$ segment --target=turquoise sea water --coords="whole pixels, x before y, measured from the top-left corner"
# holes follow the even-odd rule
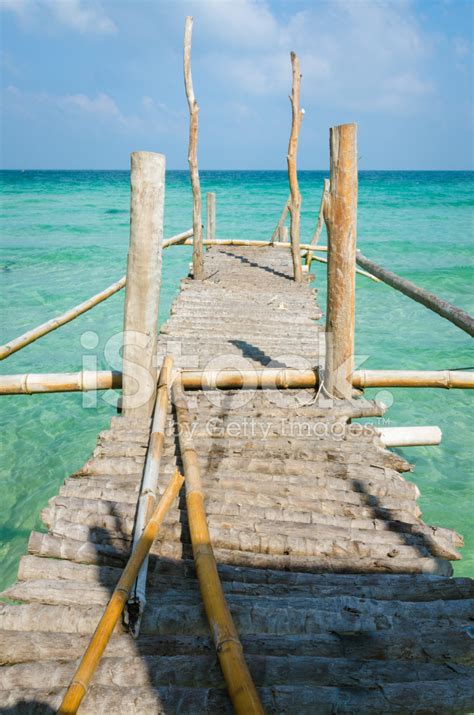
[[[2,237],[1,277],[2,343],[91,296],[121,277],[125,273],[129,224],[129,177],[127,171],[79,172],[0,172],[2,191]],[[359,248],[370,258],[473,313],[472,267],[474,172],[360,172]],[[4,396],[0,402],[2,470],[0,481],[0,589],[13,581],[31,529],[41,528],[39,513],[67,476],[81,466],[94,446],[97,431],[106,426],[115,409],[99,394],[97,407],[83,408],[83,394]],[[387,415],[392,425],[439,424],[444,434],[442,446],[406,449],[402,454],[416,466],[412,478],[422,491],[420,502],[426,522],[454,528],[465,536],[464,559],[455,566],[456,574],[474,574],[472,391],[398,390],[380,397],[393,403]],[[357,277],[357,354],[366,357],[363,368],[435,369],[474,368],[471,339],[459,329],[389,287]],[[203,191],[216,191],[218,238],[269,238],[289,191],[285,172],[222,171],[201,173]],[[0,364],[1,373],[76,371],[97,355],[97,368],[108,368],[101,351],[108,339],[122,329],[123,291],[73,322],[38,341]],[[191,196],[187,172],[168,172],[166,191],[166,237],[191,227]],[[165,319],[191,257],[189,248],[178,247],[165,251],[160,321]],[[319,205],[324,172],[301,172],[302,210],[302,240],[310,239]],[[325,266],[315,264],[320,305],[325,308]],[[98,344],[95,348],[92,332],[98,333]]]

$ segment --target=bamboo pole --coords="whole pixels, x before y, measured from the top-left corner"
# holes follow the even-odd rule
[[[208,192],[206,195],[206,236],[207,240],[215,240],[216,236],[216,194],[213,192]]]
[[[458,327],[467,332],[470,336],[474,336],[474,318],[465,311],[447,302],[428,291],[417,286],[411,282],[383,268],[374,262],[370,260],[357,251],[356,256],[356,262],[364,268],[368,270],[376,276],[382,281],[433,311],[451,322]]]
[[[318,387],[318,375],[316,370],[309,369],[301,370],[294,368],[265,368],[256,370],[182,370],[182,382],[184,389],[190,390],[215,389],[280,389],[291,388],[300,389]],[[357,388],[374,387],[406,387],[474,389],[474,371],[427,371],[409,370],[405,371],[391,370],[365,370],[353,372],[353,386]]]
[[[193,237],[193,229],[191,229],[164,240],[162,247],[166,248],[173,245],[179,244],[188,239]]]
[[[231,389],[235,388],[258,389],[312,388],[318,385],[317,373],[313,370],[301,370],[290,368],[266,368],[254,371],[224,370],[220,371],[186,370],[182,372],[184,389]],[[0,395],[50,393],[96,390],[120,389],[122,385],[122,373],[110,371],[86,371],[74,373],[33,373],[0,376]],[[356,388],[387,387],[391,388],[406,387],[458,389],[474,389],[474,371],[370,370],[354,371],[352,384]]]
[[[417,387],[470,389],[474,388],[474,372],[470,371],[454,370],[433,371],[411,370],[360,370],[354,372],[353,379],[353,386],[357,388],[384,387]]]
[[[325,383],[328,393],[338,398],[350,399],[352,391],[352,378],[354,357],[355,303],[355,261],[357,222],[357,124],[346,124],[330,128],[330,192],[325,201],[324,213],[328,234],[327,298]]]
[[[131,188],[130,243],[127,267],[127,281],[125,301],[124,323],[122,409],[125,416],[145,417],[150,416],[154,406],[157,378],[156,355],[162,259],[164,195],[165,185],[165,156],[150,152],[134,152],[131,156]]]
[[[289,204],[290,216],[290,226],[291,246],[295,281],[299,283],[303,280],[302,273],[302,268],[300,248],[300,225],[301,195],[299,189],[297,173],[297,156],[298,142],[303,113],[300,107],[300,86],[301,82],[300,63],[299,59],[294,52],[291,53],[292,75],[292,93],[290,98],[292,109],[292,124],[289,143],[287,159],[290,190],[291,199]]]
[[[380,279],[365,271],[357,268],[355,270],[356,274],[358,274],[370,279],[374,282],[379,283],[381,282]],[[326,264],[328,263],[328,259],[320,257],[316,256],[313,256],[312,260]],[[309,269],[306,265],[306,269],[309,270]]]
[[[166,356],[163,361],[159,377],[154,411],[143,476],[135,521],[133,541],[133,549],[135,549],[138,543],[155,506],[157,485],[164,446],[165,433],[168,405],[168,398],[171,381],[171,373],[173,362],[171,356]],[[132,589],[127,603],[126,614],[126,622],[134,638],[138,638],[142,617],[146,603],[146,587],[148,567],[148,558],[146,558],[141,567]]]
[[[64,313],[34,328],[0,347],[0,360],[5,359],[15,352],[25,347],[45,335],[53,331],[76,318],[107,299],[124,288],[126,284],[126,276],[123,277],[99,293],[93,296],[82,303],[70,309]],[[193,236],[193,229],[187,231],[169,238],[163,242],[163,248],[180,243]]]
[[[291,242],[276,242],[272,244],[270,241],[253,240],[243,239],[218,239],[209,241],[206,238],[203,242],[204,245],[215,246],[227,246],[254,247],[267,247],[271,245],[280,248],[291,248]],[[300,244],[300,250],[312,250],[320,252],[327,252],[328,248],[325,246],[320,246],[312,247],[311,244]],[[192,245],[192,239],[187,239],[179,244],[181,245]],[[286,227],[282,228],[287,231]]]
[[[376,427],[376,431],[380,436],[381,440],[385,447],[399,447],[439,445],[443,436],[441,430],[438,426],[406,426],[404,427]]]
[[[185,397],[179,379],[174,380],[172,390],[177,419],[180,450],[185,476],[187,513],[195,566],[203,602],[211,633],[232,704],[237,715],[264,714],[263,708],[246,663],[241,642],[226,601],[218,573],[207,522],[198,458],[192,439],[192,427]]]
[[[107,371],[82,371],[71,373],[31,373],[7,375],[0,376],[0,394],[6,395],[11,394],[24,394],[70,392],[82,391],[103,390],[122,387],[122,372]]]
[[[316,227],[310,242],[311,246],[316,246],[318,242],[322,228],[324,220],[324,208],[327,197],[329,193],[330,183],[328,179],[324,179],[324,185],[320,205]],[[308,267],[308,270],[310,270],[313,254],[313,250],[309,250],[306,254],[306,258],[305,262]]]
[[[289,210],[289,206],[291,201],[291,193],[286,202],[278,222],[275,228],[270,241],[271,244],[278,240],[278,236],[281,228],[284,224]]]
[[[125,276],[120,279],[102,291],[62,314],[30,330],[0,347],[0,360],[6,359],[10,355],[35,341],[41,337],[53,331],[94,307],[119,291],[125,286],[126,280]]]
[[[193,17],[187,16],[185,20],[184,45],[184,72],[185,90],[189,108],[190,120],[188,157],[193,197],[193,230],[194,236],[193,259],[193,278],[201,281],[204,277],[201,213],[202,215],[201,192],[197,156],[198,132],[198,119],[199,107],[195,98],[191,70],[191,52]]]
[[[165,490],[141,537],[128,561],[94,633],[69,686],[58,712],[62,715],[76,713],[82,700],[87,692],[88,686],[123,610],[129,593],[140,567],[148,554],[166,514],[177,495],[184,481],[182,475],[176,471]]]

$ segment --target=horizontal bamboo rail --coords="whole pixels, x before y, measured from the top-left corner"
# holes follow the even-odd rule
[[[0,361],[35,341],[45,335],[53,331],[76,318],[107,299],[124,288],[126,284],[126,276],[124,276],[102,291],[76,306],[17,337],[0,347]],[[164,248],[181,243],[194,235],[192,229],[167,239],[163,243]]]
[[[374,262],[370,260],[357,251],[356,256],[356,263],[377,277],[382,281],[433,311],[451,322],[472,336],[474,336],[474,318],[465,311],[441,299],[434,294],[417,286],[413,283],[383,268]]]
[[[291,242],[282,242],[278,241],[273,243],[270,241],[252,240],[244,239],[216,239],[214,240],[204,240],[202,244],[210,246],[225,246],[248,247],[266,247],[271,245],[275,248],[291,248]],[[310,249],[313,251],[327,252],[327,246],[313,246],[310,244],[300,244],[300,249],[306,251]],[[193,245],[193,239],[188,239],[181,242],[180,245]]]
[[[133,549],[137,545],[155,506],[157,486],[164,446],[166,423],[169,399],[169,392],[173,362],[171,356],[166,356],[163,361],[159,375],[155,404],[140,493],[135,521],[133,539]],[[126,612],[128,626],[133,636],[138,638],[142,617],[146,603],[146,587],[148,568],[148,559],[145,559],[139,571],[128,600]]]
[[[102,371],[83,371],[67,373],[29,373],[13,375],[0,375],[0,394],[25,394],[48,393],[104,390],[122,387],[122,373],[108,370]]]
[[[474,372],[465,370],[449,370],[433,371],[411,370],[360,370],[354,372],[353,379],[353,386],[359,388],[382,387],[420,387],[443,388],[449,389],[454,388],[474,388]]]
[[[264,713],[259,697],[246,663],[238,633],[226,601],[218,573],[207,522],[198,458],[192,439],[192,427],[185,397],[178,376],[173,383],[172,390],[173,400],[176,411],[180,451],[185,475],[187,513],[195,566],[203,602],[211,633],[233,707],[237,715],[255,715]]]
[[[177,496],[184,482],[183,477],[177,470],[172,477],[131,556],[114,590],[106,608],[68,688],[58,712],[62,715],[76,713],[82,700],[86,694],[88,686],[115,627],[121,615],[133,584],[140,568],[147,556],[168,510]]]
[[[188,390],[215,389],[283,389],[288,388],[299,389],[312,388],[318,386],[318,374],[316,370],[300,370],[293,368],[267,368],[259,370],[240,371],[236,370],[213,370],[209,371],[197,370],[182,370],[182,383],[184,388]],[[474,371],[428,371],[367,370],[354,372],[352,383],[355,388],[378,387],[469,388],[474,390]]]
[[[303,370],[292,368],[266,368],[262,369],[244,371],[227,369],[219,371],[182,370],[183,387],[188,390],[215,389],[283,389],[288,388],[299,389],[312,388],[318,385],[317,372],[311,369]],[[69,373],[35,373],[11,375],[0,375],[0,395],[48,393],[116,389],[120,389],[122,385],[122,373],[104,370]],[[363,370],[354,372],[352,383],[355,388],[383,387],[396,388],[404,387],[462,389],[474,389],[474,371],[370,370]]]

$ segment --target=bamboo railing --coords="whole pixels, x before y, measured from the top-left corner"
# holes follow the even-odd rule
[[[140,568],[147,557],[161,525],[168,511],[179,492],[184,480],[182,475],[176,471],[165,490],[157,506],[147,524],[114,590],[107,606],[101,618],[69,686],[58,712],[62,715],[69,715],[76,713],[87,691],[89,684],[116,625],[122,613],[131,589]]]
[[[30,330],[0,347],[0,360],[2,360],[45,335],[53,331],[76,318],[102,302],[124,288],[126,281],[126,276],[123,277],[102,291],[62,314]]]
[[[7,358],[12,354],[32,343],[38,339],[73,320],[121,290],[126,286],[126,276],[123,277],[102,291],[76,306],[17,337],[0,347],[0,360]],[[193,236],[193,229],[176,235],[168,239],[163,242],[163,249],[181,243]]]
[[[318,372],[312,369],[302,370],[294,368],[265,368],[245,371],[228,369],[218,371],[214,370],[182,370],[183,387],[188,390],[215,389],[301,389],[318,387]],[[97,372],[89,371],[70,373],[34,373],[0,376],[0,395],[10,395],[120,389],[122,385],[122,373],[106,370]],[[386,387],[391,388],[410,387],[456,389],[474,389],[474,371],[377,370],[362,370],[353,372],[352,385],[356,388]]]
[[[171,374],[173,362],[171,357],[166,356],[163,361],[159,376],[152,424],[135,521],[133,541],[133,550],[137,545],[154,508],[160,467],[164,447],[165,431],[169,398],[169,390],[171,383]],[[129,596],[126,612],[126,619],[133,637],[138,637],[142,617],[146,603],[146,586],[148,567],[148,559],[144,560]]]
[[[203,602],[211,633],[233,707],[237,715],[263,715],[264,711],[243,654],[243,649],[231,614],[226,601],[218,573],[207,522],[198,458],[192,439],[192,426],[183,390],[178,377],[173,383],[172,390],[177,422],[179,443],[185,478],[187,513],[195,566]]]
[[[382,281],[433,311],[448,320],[471,336],[474,336],[474,318],[465,311],[441,299],[434,294],[417,286],[411,282],[383,268],[374,262],[370,260],[357,251],[356,256],[356,262],[377,277]]]

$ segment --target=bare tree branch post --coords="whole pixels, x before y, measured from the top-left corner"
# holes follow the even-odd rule
[[[330,128],[330,191],[324,204],[324,213],[328,234],[327,306],[326,327],[327,344],[326,348],[325,381],[328,392],[338,398],[350,399],[352,394],[352,378],[354,357],[356,248],[358,184],[357,155],[357,124],[346,124]]]
[[[188,159],[189,164],[193,196],[193,231],[194,235],[193,252],[193,278],[201,281],[204,276],[202,236],[202,213],[201,192],[197,156],[198,132],[198,118],[199,108],[194,93],[191,70],[191,50],[193,17],[187,16],[185,21],[184,44],[184,73],[185,87],[190,116]]]
[[[300,107],[300,86],[301,82],[300,61],[294,52],[291,53],[292,75],[292,93],[290,98],[292,109],[292,124],[287,157],[289,182],[291,199],[289,204],[290,216],[290,233],[292,248],[291,246],[294,271],[294,278],[296,282],[302,282],[302,266],[300,248],[300,225],[301,195],[299,189],[297,173],[297,154],[299,134],[301,125],[303,112]]]

